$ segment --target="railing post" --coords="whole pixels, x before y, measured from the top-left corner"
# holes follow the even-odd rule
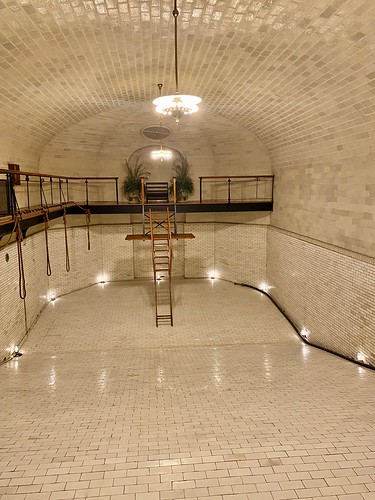
[[[259,179],[260,178],[256,177],[256,199],[258,199],[258,183]]]
[[[66,199],[66,202],[69,203],[69,186],[68,179],[66,179],[66,191],[67,189],[66,193],[67,195]]]
[[[141,177],[141,202],[143,206],[145,203],[145,178],[143,177]]]
[[[41,176],[39,180],[40,194],[40,204],[42,208],[43,206],[43,179]]]
[[[228,181],[228,204],[232,203],[231,202],[231,179],[229,176]]]
[[[62,181],[60,177],[59,179],[59,196],[60,204],[62,204]]]
[[[53,204],[53,184],[52,177],[50,177],[50,186],[51,200],[51,204]]]
[[[200,203],[202,203],[202,177],[199,177],[200,181],[199,180],[200,184]]]
[[[118,177],[116,177],[115,180],[116,197],[116,202],[117,206],[119,204],[119,200],[118,185]]]
[[[86,177],[85,181],[86,189],[86,205],[90,204],[89,203],[89,199],[88,186],[88,180]]]
[[[27,208],[30,209],[30,200],[29,183],[29,175],[26,175],[25,179],[26,181],[27,200]]]
[[[13,184],[13,178],[11,174],[7,173],[6,175],[7,179],[7,192],[8,190],[7,199],[7,207],[9,215],[10,215],[14,218],[15,212],[15,196]]]

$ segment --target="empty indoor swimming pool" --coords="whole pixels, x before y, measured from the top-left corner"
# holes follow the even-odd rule
[[[98,284],[56,299],[47,306],[22,347],[23,356],[0,365],[0,498],[5,499],[65,499],[82,498],[156,500],[188,498],[275,500],[299,498],[369,500],[375,499],[375,372],[303,343],[288,322],[267,297],[259,292],[224,281],[204,279],[175,279],[174,284],[174,326],[154,326],[152,284],[150,280]]]

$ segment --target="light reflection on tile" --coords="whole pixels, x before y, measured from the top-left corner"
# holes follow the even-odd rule
[[[175,280],[175,293],[179,298],[175,308],[175,327],[154,327],[152,308],[146,299],[152,286],[149,281],[110,283],[104,289],[94,286],[63,297],[53,307],[49,305],[30,335],[25,356],[0,367],[1,420],[0,435],[0,497],[5,498],[41,499],[80,498],[159,500],[186,498],[205,498],[270,500],[300,498],[370,498],[373,493],[375,438],[373,372],[302,343],[280,312],[259,292],[218,280],[213,288],[210,280],[181,280]]]

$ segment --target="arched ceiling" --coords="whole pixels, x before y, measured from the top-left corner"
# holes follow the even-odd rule
[[[203,97],[203,108],[207,114],[221,115],[251,130],[271,149],[330,133],[331,129],[343,123],[363,123],[373,120],[375,84],[375,1],[369,0],[179,0],[180,91]],[[163,82],[165,93],[174,93],[172,0],[0,0],[0,142],[20,143],[39,153],[47,142],[62,130],[91,116],[126,105],[136,108],[152,100],[157,94],[157,82]]]

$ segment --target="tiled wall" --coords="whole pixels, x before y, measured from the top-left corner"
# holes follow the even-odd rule
[[[1,277],[0,284],[1,289],[0,298],[0,361],[9,356],[13,352],[14,348],[24,336],[25,330],[24,306],[23,301],[19,298],[18,285],[18,277],[17,250],[16,245],[12,244],[0,252],[0,273]],[[33,253],[30,252],[30,260],[32,263]],[[28,266],[28,262],[25,262],[25,266]]]
[[[375,257],[375,171],[374,167],[375,157],[374,146],[369,143],[365,144],[354,133],[356,129],[347,129],[343,123],[333,139],[327,142],[319,138],[315,141],[305,142],[279,149],[273,155],[275,178],[275,198],[274,211],[271,217],[271,223],[278,227],[369,256]],[[367,133],[371,135],[373,144],[375,136],[375,125],[368,124]],[[344,132],[349,134],[344,137]]]
[[[375,263],[373,259],[326,245],[266,225],[217,223],[187,223],[179,225],[179,232],[194,233],[195,239],[175,241],[174,276],[184,276],[188,278],[209,277],[213,272],[220,278],[261,288],[268,284],[270,294],[300,329],[308,329],[311,342],[353,359],[361,356],[369,363],[375,365],[375,317],[373,305],[375,301]],[[49,244],[52,275],[47,278],[44,232],[27,237],[22,246],[24,255],[27,284],[26,315],[28,328],[32,325],[51,296],[57,296],[96,283],[101,279],[114,281],[148,277],[152,276],[150,242],[125,241],[126,234],[141,232],[140,224],[94,225],[90,230],[91,251],[87,249],[87,232],[85,227],[70,227],[67,232],[71,271],[66,271],[64,233],[62,229],[49,230]],[[0,359],[9,356],[9,349],[20,342],[25,333],[25,318],[24,305],[18,296],[18,277],[16,244],[11,244],[0,253],[1,291],[0,298],[1,326],[0,341]]]
[[[307,329],[308,341],[353,359],[363,357],[370,365],[375,366],[375,261],[337,248],[333,248],[269,227],[267,243],[267,284],[271,287],[268,292],[285,311],[300,330]]]
[[[190,278],[209,276],[213,274],[220,278],[235,282],[250,284],[258,288],[266,277],[266,236],[267,230],[266,226],[258,225],[211,223],[202,224],[198,223],[190,224],[186,223],[185,232],[195,234],[195,240],[186,240],[185,255],[185,277]]]
[[[27,286],[26,310],[27,328],[31,326],[52,296],[56,297],[98,282],[102,279],[113,281],[140,278],[152,278],[152,268],[150,243],[141,241],[125,241],[126,234],[141,233],[142,227],[138,224],[119,224],[117,225],[95,225],[90,227],[90,240],[91,250],[87,249],[87,229],[83,227],[68,227],[68,245],[70,272],[66,272],[66,252],[64,232],[62,228],[53,228],[49,230],[48,235],[50,262],[52,274],[48,278],[46,272],[46,252],[44,231],[25,238],[23,248]],[[256,286],[265,278],[265,226],[257,226],[234,224],[179,224],[179,232],[192,232],[195,236],[195,240],[177,240],[174,244],[173,276],[206,277],[214,269],[221,278],[249,283]],[[0,333],[0,360],[10,355],[9,349],[20,343],[25,334],[25,318],[24,305],[18,295],[18,274],[16,245],[13,243],[0,253],[1,292],[0,297],[0,307],[2,327]],[[4,260],[7,252],[9,256],[9,261]]]
[[[134,278],[133,263],[133,254],[131,243],[125,241],[126,229],[122,226],[91,226],[90,231],[90,251],[88,248],[86,228],[78,227],[68,228],[67,236],[70,267],[70,273],[66,269],[66,255],[65,238],[63,229],[50,229],[48,233],[48,241],[51,271],[51,276],[47,277],[46,251],[44,231],[27,237],[22,244],[27,288],[26,303],[19,298],[18,289],[18,265],[16,244],[12,243],[0,252],[0,274],[2,278],[0,286],[0,309],[1,319],[0,342],[0,361],[9,356],[14,346],[20,343],[24,337],[27,329],[34,323],[43,308],[50,299],[97,282],[101,279],[110,280],[125,280]],[[5,257],[7,253],[9,257],[8,263]]]
[[[121,187],[126,171],[124,161],[137,149],[146,146],[161,147],[158,143],[148,141],[139,133],[144,126],[155,124],[155,118],[146,104],[135,110],[128,106],[123,106],[87,119],[64,130],[48,143],[41,154],[39,170],[43,172],[59,173],[63,172],[67,175],[93,175],[118,176]],[[232,121],[206,111],[185,121],[183,127],[171,127],[171,135],[163,142],[164,146],[169,146],[178,150],[186,156],[191,167],[191,174],[195,184],[195,192],[191,198],[199,199],[199,177],[217,175],[271,175],[271,161],[266,147],[252,132]],[[150,181],[169,181],[174,174],[173,161],[154,161],[150,160],[144,164]],[[103,200],[114,200],[114,188],[108,183],[107,187],[101,194]],[[120,188],[120,201],[124,199]]]

